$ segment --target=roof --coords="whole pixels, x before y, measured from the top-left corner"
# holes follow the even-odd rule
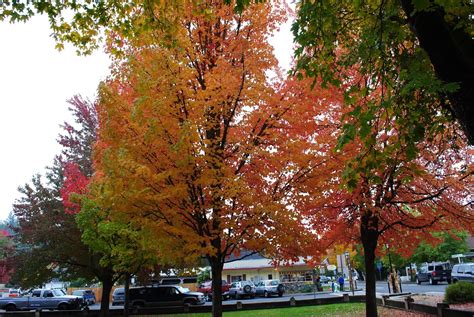
[[[240,260],[224,264],[223,270],[231,270],[260,269],[265,268],[286,267],[303,266],[307,266],[307,263],[301,258],[296,262],[294,262],[288,265],[279,265],[275,266],[272,262],[272,260],[267,258],[261,258],[259,259],[248,259]]]

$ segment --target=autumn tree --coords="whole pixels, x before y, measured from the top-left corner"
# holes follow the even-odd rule
[[[71,194],[84,192],[89,178],[92,174],[92,162],[91,153],[97,127],[97,119],[94,105],[83,99],[76,96],[69,101],[75,124],[64,123],[63,132],[57,140],[62,146],[62,153],[55,158],[54,163],[48,170],[44,178],[38,174],[33,177],[32,181],[19,189],[23,196],[15,202],[13,210],[18,222],[15,228],[15,237],[18,241],[18,247],[13,259],[15,266],[15,273],[14,278],[24,287],[32,287],[40,285],[54,277],[60,277],[66,279],[81,277],[91,280],[96,278],[104,284],[112,286],[118,277],[111,266],[101,266],[100,261],[100,255],[91,252],[88,246],[83,243],[81,238],[82,234],[76,223],[75,216],[79,209],[77,204],[70,200]],[[104,293],[103,300],[106,300],[106,307],[108,311],[108,294]]]
[[[99,106],[100,129],[96,155],[97,175],[94,180],[93,199],[101,209],[111,210],[111,217],[123,217],[135,226],[154,232],[154,239],[164,255],[192,260],[204,256],[211,265],[213,283],[213,316],[222,315],[221,277],[224,263],[231,254],[239,256],[240,250],[263,251],[277,259],[294,259],[303,254],[299,241],[308,241],[313,235],[305,230],[303,215],[296,206],[305,196],[294,187],[317,166],[319,158],[305,153],[307,142],[303,125],[293,131],[288,124],[303,119],[303,111],[298,112],[290,91],[281,90],[280,78],[270,79],[269,74],[279,75],[277,62],[267,41],[268,36],[284,18],[284,7],[258,4],[241,14],[235,14],[232,6],[209,2],[186,6],[179,15],[174,46],[164,45],[158,40],[164,35],[158,30],[129,43],[127,59],[115,66],[114,77],[101,87]],[[299,134],[299,139],[290,140],[288,134]],[[181,249],[172,248],[177,243],[182,245]],[[300,153],[293,160],[292,152]]]
[[[338,242],[359,243],[363,245],[366,276],[366,306],[367,316],[376,316],[375,287],[375,257],[384,251],[379,245],[388,244],[408,256],[422,240],[430,241],[432,231],[450,230],[454,228],[464,228],[472,233],[474,216],[470,205],[469,194],[472,190],[472,158],[464,141],[456,133],[457,129],[450,122],[445,122],[442,131],[425,139],[424,134],[420,135],[414,144],[412,139],[407,139],[398,119],[394,113],[382,108],[372,108],[360,130],[366,138],[356,137],[354,117],[349,114],[365,113],[374,104],[380,101],[381,88],[363,98],[355,97],[357,93],[347,94],[344,89],[350,86],[352,82],[346,82],[344,88],[339,90],[340,99],[337,108],[328,103],[332,112],[340,112],[339,119],[343,120],[336,132],[339,136],[332,140],[333,152],[326,155],[331,155],[332,164],[327,171],[325,190],[313,192],[314,208],[314,219],[320,227],[321,242],[330,245]],[[351,80],[358,81],[358,71],[353,71]],[[344,105],[348,98],[354,98],[352,106]],[[320,88],[312,93],[318,95]],[[347,131],[354,134],[348,138]],[[331,89],[337,95],[338,89]],[[405,101],[399,97],[398,102]],[[306,81],[301,81],[302,87]]]
[[[458,126],[451,124],[453,116],[459,120],[467,136],[472,140],[469,111],[469,78],[462,74],[471,72],[468,60],[464,68],[452,67],[459,77],[449,79],[441,74],[438,63],[432,59],[432,53],[410,28],[412,17],[424,15],[423,19],[433,15],[438,16],[440,24],[447,27],[448,32],[468,34],[471,30],[465,23],[470,4],[455,3],[445,4],[429,2],[428,7],[422,7],[421,2],[414,1],[416,12],[412,8],[405,12],[405,3],[385,2],[344,3],[340,2],[302,1],[299,6],[298,17],[292,29],[298,45],[296,52],[298,77],[311,77],[315,84],[329,86],[343,93],[345,109],[342,118],[341,135],[335,148],[342,153],[340,168],[334,170],[347,191],[333,190],[338,195],[331,205],[340,207],[341,214],[334,226],[334,237],[339,232],[345,232],[348,222],[358,226],[354,236],[360,238],[364,248],[367,275],[367,316],[376,316],[374,268],[373,264],[378,239],[391,244],[404,243],[401,249],[406,250],[432,226],[432,230],[464,227],[471,231],[472,212],[464,204],[469,200],[466,195],[470,188],[472,169],[466,145],[457,134]],[[457,42],[459,51],[469,52],[472,40]],[[430,31],[437,45],[445,45],[434,32]],[[422,229],[422,234],[415,234],[406,229]],[[459,57],[454,55],[452,60],[445,59],[445,66]],[[439,8],[447,13],[439,17]],[[342,214],[349,218],[341,222]],[[409,236],[401,238],[403,232]]]

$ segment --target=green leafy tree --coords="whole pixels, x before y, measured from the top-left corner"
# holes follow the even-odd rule
[[[106,267],[111,267],[113,271],[125,277],[125,288],[126,295],[124,308],[126,316],[128,314],[128,292],[130,277],[145,267],[153,267],[156,263],[158,253],[156,249],[156,245],[151,236],[142,228],[134,227],[130,222],[120,221],[118,218],[111,222],[108,212],[96,207],[94,202],[84,197],[81,203],[82,207],[81,212],[76,215],[77,222],[82,231],[82,239],[99,258],[101,266]],[[112,284],[109,289],[103,289],[103,294],[110,294]]]
[[[433,233],[434,241],[436,244],[425,242],[420,243],[413,254],[409,259],[411,262],[419,264],[424,262],[441,261],[450,261],[453,254],[461,254],[469,251],[469,248],[467,244],[467,238],[468,234],[465,232],[457,232],[453,233],[445,232],[439,232],[437,233]]]
[[[298,47],[296,51],[297,69],[305,71],[305,75],[322,79],[324,84],[340,86],[349,79],[348,68],[356,67],[363,76],[364,86],[359,82],[346,86],[348,104],[367,95],[374,89],[384,88],[383,96],[371,107],[382,107],[405,123],[405,136],[413,142],[420,138],[427,137],[439,128],[443,119],[438,115],[441,110],[449,117],[456,117],[470,142],[474,144],[474,94],[472,88],[474,84],[474,29],[472,25],[473,2],[469,0],[445,1],[418,1],[412,0],[390,1],[310,1],[299,1],[297,18],[292,28]],[[366,140],[370,140],[365,127],[370,120],[373,109],[352,114],[356,119],[354,125],[346,128],[346,137],[351,138],[357,135]]]
[[[211,270],[208,268],[207,268],[203,270],[198,274],[197,281],[197,283],[200,284],[211,279]]]

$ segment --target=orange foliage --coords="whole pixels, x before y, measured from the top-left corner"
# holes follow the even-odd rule
[[[130,46],[126,62],[115,64],[115,76],[101,87],[99,106],[100,129],[95,159],[97,173],[93,181],[94,193],[99,206],[112,209],[114,217],[125,217],[136,224],[153,228],[156,241],[164,256],[192,259],[204,256],[213,264],[223,264],[225,259],[243,249],[262,251],[282,259],[297,259],[313,240],[315,234],[307,231],[306,215],[297,207],[306,199],[296,187],[326,158],[314,156],[316,150],[308,151],[308,135],[316,127],[310,109],[299,107],[291,89],[282,85],[276,60],[267,39],[271,31],[285,18],[284,8],[267,3],[254,5],[240,15],[233,12],[233,7],[211,2],[204,2],[198,6],[185,6],[175,46],[163,46],[152,40],[160,37],[158,29],[136,41],[140,46]],[[173,240],[185,241],[182,249],[175,249]]]

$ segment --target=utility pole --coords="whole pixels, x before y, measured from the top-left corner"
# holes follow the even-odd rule
[[[344,253],[346,262],[348,267],[349,274],[349,278],[350,288],[352,292],[353,297],[354,295],[354,288],[353,281],[352,270],[350,260],[350,256],[349,252],[345,251],[347,252]]]

